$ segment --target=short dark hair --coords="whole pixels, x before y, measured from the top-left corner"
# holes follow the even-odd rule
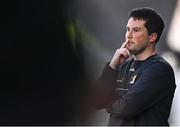
[[[161,16],[153,9],[149,7],[143,7],[141,8],[132,9],[134,10],[130,11],[129,16],[130,19],[131,17],[135,19],[143,19],[145,22],[145,27],[146,27],[148,31],[148,35],[152,34],[153,33],[157,33],[157,37],[156,42],[158,42],[162,33],[164,26],[164,22]]]

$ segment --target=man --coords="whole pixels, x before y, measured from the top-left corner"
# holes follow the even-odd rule
[[[125,37],[125,41],[119,49],[115,53],[111,61],[105,67],[101,76],[97,82],[94,102],[96,106],[100,108],[105,107],[110,114],[109,125],[144,125],[142,126],[151,125],[161,125],[168,126],[168,119],[174,94],[175,88],[176,88],[174,74],[172,67],[161,57],[157,53],[155,47],[160,38],[162,32],[164,27],[164,23],[160,15],[156,13],[154,9],[145,7],[135,9],[130,12],[129,19],[127,25],[127,29]],[[129,59],[131,55],[132,59]]]

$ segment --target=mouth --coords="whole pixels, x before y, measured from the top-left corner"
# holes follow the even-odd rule
[[[128,41],[126,45],[126,48],[130,50],[131,49],[132,49],[133,42],[132,41]]]
[[[133,44],[133,42],[128,41],[127,44],[127,46],[129,46]]]

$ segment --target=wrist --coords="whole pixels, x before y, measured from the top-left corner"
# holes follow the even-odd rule
[[[117,70],[118,66],[117,66],[111,62],[110,61],[109,66],[110,68],[114,70]]]

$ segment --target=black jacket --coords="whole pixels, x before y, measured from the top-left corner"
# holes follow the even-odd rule
[[[129,69],[128,65],[133,60],[125,62],[120,68],[119,71],[115,71],[110,68],[108,64],[106,65],[102,74],[98,81],[98,88],[96,87],[99,90],[96,104],[99,108],[106,107],[108,112],[110,113],[109,125],[117,125],[115,126],[124,125],[144,125],[142,126],[151,125],[162,125],[166,126],[170,124],[168,124],[168,120],[172,103],[173,98],[176,86],[175,83],[174,73],[172,68],[164,59],[157,55],[155,55],[146,59],[140,67],[144,66],[150,62],[146,62],[151,60],[151,64],[150,64],[142,69],[139,74],[135,74],[128,79],[125,71]],[[158,60],[154,60],[157,58],[158,56]]]

